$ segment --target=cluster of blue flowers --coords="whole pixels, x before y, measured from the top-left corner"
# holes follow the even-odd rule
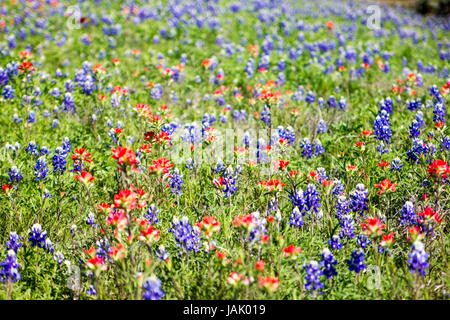
[[[188,218],[184,215],[180,220],[176,217],[173,218],[172,226],[169,230],[169,232],[173,233],[176,241],[177,242],[177,246],[182,248],[184,252],[188,252],[192,251],[199,252],[200,250],[199,246],[200,242],[200,234],[193,229],[189,222]]]
[[[161,281],[154,275],[153,275],[146,279],[146,280],[143,284],[142,289],[143,287],[143,298],[146,300],[160,300],[165,294],[161,287]]]

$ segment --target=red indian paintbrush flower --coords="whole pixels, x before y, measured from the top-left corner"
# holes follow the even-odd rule
[[[174,165],[169,162],[170,161],[164,158],[160,158],[157,160],[152,162],[154,164],[149,167],[150,171],[149,173],[152,174],[166,174],[170,171],[168,170],[174,166]]]
[[[81,183],[86,185],[92,183],[95,178],[93,177],[91,173],[84,171],[82,171],[81,176],[78,175],[74,177],[75,179],[80,181]]]
[[[392,192],[395,191],[395,187],[398,185],[395,183],[391,183],[391,181],[387,179],[385,179],[379,184],[375,184],[376,189],[377,188],[380,188],[380,191],[378,191],[378,195],[379,193],[380,195],[388,191]]]
[[[130,211],[136,209],[137,207],[137,194],[127,189],[125,190],[121,190],[118,195],[117,193],[114,197],[114,204],[115,208],[118,208]]]
[[[134,151],[125,147],[116,147],[118,148],[112,150],[113,153],[112,158],[116,160],[119,165],[128,165],[132,167],[136,166],[137,164],[136,156]]]
[[[220,229],[220,224],[216,219],[215,217],[209,216],[205,216],[202,221],[194,225],[198,228],[204,231],[207,238],[208,237],[209,238],[215,232],[219,231]]]
[[[450,174],[450,168],[446,162],[442,160],[434,160],[428,167],[428,171],[429,175],[438,179],[446,179],[448,178],[448,174]]]
[[[287,185],[284,184],[282,183],[277,179],[273,179],[275,180],[266,181],[262,181],[258,183],[262,189],[269,191],[282,191],[283,187]]]
[[[376,235],[380,236],[381,234],[382,236],[382,230],[387,226],[383,224],[382,224],[380,220],[377,218],[367,218],[367,223],[362,223],[361,225],[363,233],[364,233],[369,236]]]
[[[277,278],[268,276],[269,277],[259,277],[258,279],[259,283],[259,287],[263,287],[269,291],[271,291],[272,292],[277,290],[280,285],[280,283],[278,279]]]
[[[289,246],[283,249],[284,257],[296,257],[300,252],[301,254],[302,250],[301,248],[298,248],[293,245],[289,245]]]

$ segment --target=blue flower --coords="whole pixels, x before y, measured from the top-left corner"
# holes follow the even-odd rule
[[[160,300],[165,294],[161,287],[161,282],[155,275],[151,275],[143,284],[143,298],[146,300]]]
[[[184,251],[188,252],[194,250],[192,251],[198,252],[200,251],[199,246],[200,238],[200,234],[193,229],[189,222],[188,218],[184,215],[180,221],[175,215],[172,224],[172,228],[169,229],[169,232],[173,233],[178,247],[181,247]]]
[[[359,274],[362,270],[366,269],[366,265],[364,263],[364,253],[361,249],[357,249],[352,252],[350,260],[346,260],[347,263],[349,267],[349,271],[353,271]]]
[[[417,273],[421,275],[421,276],[425,276],[427,274],[426,269],[428,269],[429,265],[427,261],[428,257],[428,253],[425,252],[423,243],[419,241],[418,241],[413,244],[411,253],[408,255],[409,259],[408,260],[409,268],[410,272],[414,274]]]
[[[343,246],[342,243],[339,242],[340,238],[339,236],[335,235],[333,235],[331,240],[328,240],[328,244],[330,245],[333,250],[341,250]]]
[[[351,208],[353,212],[358,213],[362,216],[363,216],[365,211],[368,211],[368,201],[369,203],[368,195],[368,191],[363,184],[358,184],[354,192],[350,194],[350,208]]]
[[[182,194],[181,187],[182,187],[184,183],[183,179],[183,175],[181,174],[177,168],[175,168],[170,174],[169,184],[171,188],[171,192],[176,195],[180,195]]]
[[[365,248],[369,245],[371,244],[371,240],[367,238],[369,237],[365,235],[358,235],[357,239],[357,243],[360,247],[364,249]]]
[[[38,158],[37,161],[36,165],[34,167],[36,179],[38,181],[45,179],[48,174],[49,169],[48,171],[46,160],[45,157],[42,156]]]
[[[151,204],[148,209],[146,215],[144,215],[145,218],[149,220],[149,222],[153,225],[159,222],[159,220],[157,217],[160,211],[160,210],[157,209],[155,204]]]
[[[18,271],[19,267],[17,260],[16,254],[14,250],[8,250],[6,260],[0,263],[1,270],[0,271],[0,282],[16,282],[20,280],[21,276]]]
[[[318,294],[323,294],[322,290],[321,290],[324,286],[322,282],[321,284],[320,278],[323,274],[324,273],[320,270],[319,265],[316,261],[312,261],[307,264],[308,265],[303,266],[303,268],[306,272],[305,281],[305,289],[309,291],[314,291],[318,290]]]
[[[39,224],[34,224],[31,228],[31,230],[29,234],[29,241],[31,242],[31,246],[33,247],[37,246],[40,248],[44,248],[46,244],[46,240],[47,232],[48,231],[42,230],[42,226]]]
[[[20,240],[20,236],[15,232],[10,232],[9,239],[8,237],[8,242],[6,243],[6,247],[8,250],[12,250],[17,253],[17,250],[23,245],[19,242]]]
[[[326,248],[322,251],[322,260],[320,261],[320,265],[323,269],[322,270],[323,274],[327,277],[328,280],[332,278],[333,276],[337,275],[337,272],[334,266],[337,264],[337,261],[333,256],[330,250]]]
[[[8,173],[9,177],[9,181],[14,182],[15,182],[19,183],[20,181],[23,177],[20,173],[17,167],[15,166],[13,166]]]

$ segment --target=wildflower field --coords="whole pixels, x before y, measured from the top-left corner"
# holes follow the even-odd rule
[[[265,0],[237,1],[175,0],[112,1],[6,0],[0,3],[0,220],[0,299],[449,299],[450,144],[448,106],[450,87],[450,21],[448,17],[421,16],[403,9],[361,2]]]

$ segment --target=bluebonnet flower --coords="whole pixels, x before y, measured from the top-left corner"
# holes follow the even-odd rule
[[[146,300],[160,300],[165,294],[161,287],[161,282],[155,275],[151,275],[143,284],[143,298]]]
[[[65,258],[63,254],[60,252],[55,252],[54,257],[53,255],[53,260],[57,262],[59,265],[63,262]]]
[[[411,138],[415,137],[419,137],[421,132],[420,131],[421,128],[425,123],[423,119],[423,113],[420,111],[418,111],[416,115],[416,119],[412,121],[412,123],[410,127],[410,132],[409,137]]]
[[[15,182],[19,183],[20,181],[23,177],[20,173],[18,168],[15,166],[13,166],[8,173],[9,177],[9,181],[11,182]]]
[[[365,248],[369,245],[371,244],[371,240],[367,238],[369,237],[365,235],[358,235],[357,239],[357,243],[360,247],[364,249]]]
[[[24,150],[27,152],[31,155],[34,156],[39,156],[39,151],[38,153],[37,148],[38,148],[35,142],[33,141],[31,141],[28,145],[26,149]]]
[[[332,195],[335,197],[337,197],[343,193],[345,188],[340,180],[334,180],[333,183]]]
[[[314,103],[315,101],[315,96],[313,92],[311,91],[309,91],[306,96],[305,99],[305,101],[309,104]]]
[[[86,222],[87,225],[91,225],[93,227],[97,227],[97,225],[95,223],[95,216],[92,212],[90,213],[89,213],[87,217]]]
[[[167,261],[165,260],[169,259],[169,256],[166,251],[164,246],[162,245],[160,245],[156,253],[156,254],[158,258],[159,259],[163,261]]]
[[[48,171],[46,160],[45,157],[42,156],[38,158],[37,161],[36,165],[34,167],[36,179],[38,181],[45,179],[48,174],[49,169]]]
[[[96,256],[102,258],[109,260],[111,260],[109,253],[110,253],[111,249],[111,247],[107,239],[105,237],[104,239],[100,239],[96,241],[96,247],[97,245],[96,252]]]
[[[196,166],[196,165],[192,159],[190,158],[186,160],[186,164],[185,167],[190,170],[192,171]]]
[[[53,168],[53,172],[56,173],[62,174],[65,172],[67,163],[66,160],[68,154],[64,151],[62,147],[58,147],[55,149],[55,153],[52,160]]]
[[[407,156],[407,160],[413,162],[417,163],[419,162],[421,158],[423,158],[428,162],[431,157],[435,152],[436,151],[436,147],[431,143],[426,144],[423,140],[415,138],[412,142],[413,143],[412,148],[408,150],[406,154]]]
[[[39,224],[34,224],[31,228],[31,230],[29,234],[29,240],[31,244],[32,247],[38,246],[40,248],[44,248],[46,244],[46,241],[47,231],[43,230],[41,225]]]
[[[330,250],[326,248],[322,250],[322,260],[320,261],[320,265],[323,269],[322,270],[323,274],[327,277],[328,280],[332,278],[333,276],[337,275],[337,272],[334,266],[335,265],[337,264],[337,261],[333,256]]]
[[[87,295],[95,295],[93,296],[97,295],[97,292],[94,286],[92,285],[90,285],[86,292]]]
[[[13,122],[17,124],[22,122],[23,120],[19,117],[17,113],[15,113],[12,118]]]
[[[358,213],[362,216],[364,216],[365,211],[368,211],[368,201],[369,203],[368,195],[368,191],[363,184],[358,184],[356,187],[355,191],[350,194],[350,208],[351,208],[353,212]]]
[[[443,135],[442,138],[441,144],[444,149],[444,150],[449,151],[450,149],[450,138],[447,136]]]
[[[332,250],[341,250],[343,246],[341,242],[340,244],[340,237],[337,235],[333,235],[331,239],[332,240],[328,240],[328,244],[331,246]]]
[[[237,167],[234,171],[230,166],[224,173],[222,177],[218,180],[223,192],[223,195],[228,198],[235,194],[236,193],[238,189],[236,185],[237,178],[239,172]]]
[[[188,218],[184,215],[180,221],[175,215],[172,224],[172,228],[169,229],[169,232],[173,233],[178,247],[181,247],[184,251],[188,252],[194,250],[192,251],[198,252],[200,251],[199,246],[200,238],[200,234],[193,229],[189,222]]]
[[[296,139],[296,137],[294,129],[291,127],[290,126],[285,129],[281,126],[280,125],[277,129],[278,134],[279,138],[282,138],[287,140],[289,145],[293,145],[295,143]]]
[[[401,210],[401,225],[408,226],[413,226],[417,224],[418,222],[418,218],[419,218],[414,209],[414,206],[412,202],[408,201],[404,204],[404,205]]]
[[[10,232],[9,239],[8,237],[8,242],[6,243],[6,247],[8,250],[12,250],[17,253],[17,250],[22,247],[22,244],[18,241],[20,241],[20,236],[15,232]]]
[[[315,140],[315,141],[312,147],[313,147],[314,151],[314,155],[318,156],[319,155],[325,152],[325,150],[322,145],[322,144],[319,140]]]
[[[444,104],[445,103],[439,103],[439,102],[435,104],[433,111],[434,116],[433,117],[433,121],[436,123],[445,122],[446,120],[446,110]]]
[[[391,171],[397,171],[401,170],[402,167],[403,169],[403,164],[402,164],[400,159],[398,158],[394,158],[396,159],[392,160],[391,165]]]
[[[339,221],[341,228],[339,235],[339,237],[343,239],[343,238],[352,239],[355,237],[354,231],[356,230],[352,216],[348,214],[349,215],[343,215],[340,219]]]
[[[176,195],[180,195],[182,194],[181,187],[182,187],[184,183],[183,179],[183,175],[181,174],[177,168],[176,168],[170,173],[170,177],[169,184],[171,188],[171,192]]]
[[[15,90],[10,85],[6,85],[3,89],[2,93],[3,97],[7,100],[9,99],[13,99],[15,96],[14,94]]]
[[[341,97],[338,104],[339,105],[339,109],[343,111],[346,109],[347,103],[346,99],[343,97]]]
[[[409,99],[406,103],[407,104],[407,108],[411,111],[414,111],[418,109],[422,106],[422,101],[421,103],[420,99],[410,101]]]
[[[261,217],[259,212],[253,212],[252,214],[255,225],[252,230],[251,230],[247,240],[252,243],[255,240],[259,240],[263,238],[263,237],[267,235],[267,231],[266,227],[267,219],[263,217]]]
[[[307,188],[303,195],[305,199],[305,211],[309,211],[311,210],[318,214],[319,210],[320,206],[321,208],[320,198],[318,193],[314,184],[310,183],[311,184],[308,184]]]
[[[261,113],[261,121],[265,123],[268,128],[271,124],[271,119],[270,108],[266,106],[264,106],[263,111]]]
[[[376,139],[382,142],[386,145],[391,143],[391,135],[392,137],[391,125],[389,115],[385,110],[381,110],[374,120],[374,135]]]
[[[350,209],[349,207],[350,201],[345,199],[347,198],[343,195],[339,195],[341,196],[338,196],[335,207],[336,209],[336,215],[335,215],[338,220],[341,220],[344,215],[346,215],[350,214]]]
[[[327,102],[327,106],[330,108],[336,108],[338,104],[334,96],[332,95],[331,95],[328,100]]]
[[[316,261],[312,261],[307,264],[308,265],[303,266],[303,268],[306,272],[305,281],[305,289],[309,291],[314,291],[318,290],[318,293],[320,294],[324,293],[320,290],[324,287],[323,283],[321,283],[320,278],[323,274],[324,273],[320,270],[319,265]]]
[[[160,211],[161,210],[158,210],[155,204],[151,204],[147,210],[146,212],[147,214],[143,216],[150,221],[149,222],[153,225],[159,222],[159,220],[157,217]]]
[[[353,271],[357,273],[357,274],[361,272],[362,270],[366,269],[366,265],[364,263],[364,253],[361,249],[357,249],[352,252],[350,260],[346,260],[347,263],[349,267],[349,271]]]
[[[16,254],[14,250],[8,250],[6,260],[0,263],[1,270],[0,271],[0,282],[16,282],[20,280],[21,276],[18,271],[19,267],[17,260]]]
[[[305,137],[305,138],[302,139],[300,146],[301,152],[301,156],[304,158],[309,159],[312,157],[313,153],[313,148],[309,139]]]
[[[426,276],[427,272],[426,271],[429,267],[429,265],[427,261],[428,257],[428,253],[425,252],[423,243],[419,241],[417,241],[413,243],[411,254],[410,252],[408,256],[409,257],[408,262],[409,266],[408,266],[411,273],[415,274],[416,273],[421,275],[422,276]]]
[[[317,127],[317,132],[318,134],[322,133],[326,133],[328,130],[328,128],[325,121],[324,120],[320,120]]]

